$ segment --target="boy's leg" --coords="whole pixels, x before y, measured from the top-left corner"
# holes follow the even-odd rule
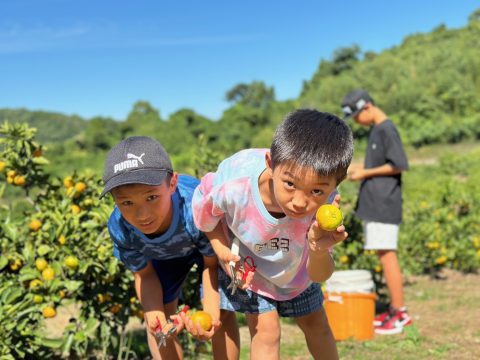
[[[238,324],[237,324],[235,312],[223,310],[221,309],[220,318],[222,325],[212,339],[212,348],[214,359],[223,360],[225,359],[230,360],[235,360],[239,359],[240,347],[240,338]]]
[[[278,360],[280,357],[280,334],[281,332],[279,318],[277,311],[270,311],[259,314],[245,314],[251,337],[250,360],[266,360],[271,359]]]
[[[176,336],[174,340],[168,340],[165,347],[158,348],[158,345],[154,335],[147,329],[147,337],[148,343],[153,360],[178,359],[183,359],[183,352],[180,344]],[[167,320],[172,315],[176,313],[178,300],[174,300],[174,301],[164,305],[164,309]]]
[[[392,308],[399,309],[404,306],[403,289],[403,281],[400,266],[398,261],[397,254],[395,250],[379,250],[378,255],[383,268],[384,275],[388,289],[390,294],[391,306]]]
[[[310,352],[314,359],[331,360],[338,360],[338,354],[336,344],[327,319],[326,314],[323,308],[307,315],[295,318],[298,325],[304,333],[307,345]]]

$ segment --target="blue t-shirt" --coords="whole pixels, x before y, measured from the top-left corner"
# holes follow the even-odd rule
[[[142,270],[150,260],[162,260],[194,256],[196,251],[206,256],[215,256],[214,252],[207,237],[195,227],[192,216],[191,201],[193,193],[200,181],[196,178],[186,175],[179,175],[177,188],[172,197],[173,215],[169,230],[155,238],[150,238],[128,223],[122,216],[119,209],[115,207],[108,221],[108,229],[114,245],[113,250],[114,256],[124,263],[132,271]]]

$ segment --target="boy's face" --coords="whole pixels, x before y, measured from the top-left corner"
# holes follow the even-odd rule
[[[173,211],[171,197],[175,191],[177,183],[177,173],[174,173],[169,183],[165,181],[160,185],[156,186],[140,184],[135,184],[120,186],[111,191],[117,206],[125,220],[143,233],[149,235],[155,235],[164,233],[169,228]]]
[[[274,199],[272,199],[278,209],[275,211],[284,213],[287,216],[293,218],[301,218],[313,216],[318,208],[322,205],[326,203],[330,195],[336,188],[336,179],[332,176],[327,177],[317,175],[313,170],[288,164],[279,164],[273,171],[269,165],[268,156],[267,157],[267,170],[271,171],[271,175],[273,186]]]
[[[357,115],[353,117],[354,121],[361,125],[365,126],[369,126],[372,124],[373,120],[371,112],[373,106],[369,103],[367,103],[364,107]]]

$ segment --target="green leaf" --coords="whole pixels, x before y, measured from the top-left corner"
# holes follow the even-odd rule
[[[117,272],[117,263],[113,258],[112,260],[109,264],[108,269],[109,274],[111,275],[115,275]]]
[[[65,280],[64,285],[68,292],[74,292],[82,286],[82,281],[77,281],[69,280],[71,281],[66,281]]]
[[[9,288],[5,290],[4,294],[2,294],[2,303],[4,304],[8,304],[12,303],[18,298],[22,295],[22,291],[20,289],[16,288],[16,289]]]
[[[97,328],[99,324],[98,320],[94,318],[90,318],[86,321],[85,326],[85,334],[86,332],[87,336],[91,336],[94,335]]]
[[[31,241],[27,241],[22,252],[24,256],[25,259],[28,260],[33,259],[35,255],[34,251],[33,244]]]
[[[52,248],[50,246],[46,245],[42,245],[37,249],[37,253],[41,256],[43,256],[52,250]]]
[[[20,274],[18,278],[19,281],[22,282],[38,278],[38,271],[32,268],[30,268],[24,267],[20,272]]]
[[[49,160],[42,156],[38,157],[34,157],[32,160],[33,163],[41,165],[45,165],[50,163]]]
[[[74,338],[77,341],[85,341],[87,337],[86,336],[84,332],[82,331],[75,333]]]
[[[45,338],[40,335],[37,335],[37,342],[42,345],[50,348],[57,349],[61,348],[63,344],[63,338],[59,338],[53,339]]]
[[[15,224],[8,223],[6,224],[4,224],[3,228],[7,236],[15,242],[17,239],[18,233],[17,228],[13,225]]]
[[[0,270],[1,270],[8,265],[8,260],[6,256],[0,255]]]

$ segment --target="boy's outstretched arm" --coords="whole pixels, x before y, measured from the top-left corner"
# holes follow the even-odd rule
[[[153,334],[157,326],[157,316],[162,326],[167,323],[167,318],[165,306],[163,302],[163,289],[154,267],[151,262],[148,262],[146,266],[142,269],[133,273],[135,281],[135,289],[145,315],[145,319],[148,330]],[[173,312],[175,314],[175,308]]]
[[[153,358],[168,357],[166,358],[178,356],[180,350],[176,348],[177,346],[173,343],[167,343],[166,347],[159,348],[154,334],[157,328],[158,322],[164,327],[167,323],[167,313],[174,314],[176,311],[176,301],[165,305],[163,302],[163,289],[161,283],[151,262],[148,262],[146,267],[138,271],[134,272],[135,289],[143,309],[147,331],[148,342]],[[182,320],[177,326],[177,335],[183,328]]]
[[[203,256],[204,264],[204,268],[202,274],[203,298],[202,300],[203,310],[212,316],[212,328],[208,331],[203,329],[199,324],[194,324],[190,317],[183,313],[180,314],[187,330],[196,338],[203,341],[211,339],[221,325],[220,318],[220,297],[218,291],[218,260],[216,256]]]
[[[348,172],[346,177],[350,180],[362,180],[366,178],[378,176],[391,176],[399,174],[404,170],[395,167],[390,164],[385,164],[380,166],[372,168],[366,169],[362,166],[351,167]]]
[[[328,279],[334,271],[334,262],[329,249],[346,239],[349,236],[342,224],[335,231],[326,231],[319,227],[319,226],[316,220],[311,226],[307,235],[310,248],[307,263],[307,271],[311,280],[315,282],[322,282]],[[339,207],[340,199],[340,195],[337,193],[332,204],[337,207]]]

